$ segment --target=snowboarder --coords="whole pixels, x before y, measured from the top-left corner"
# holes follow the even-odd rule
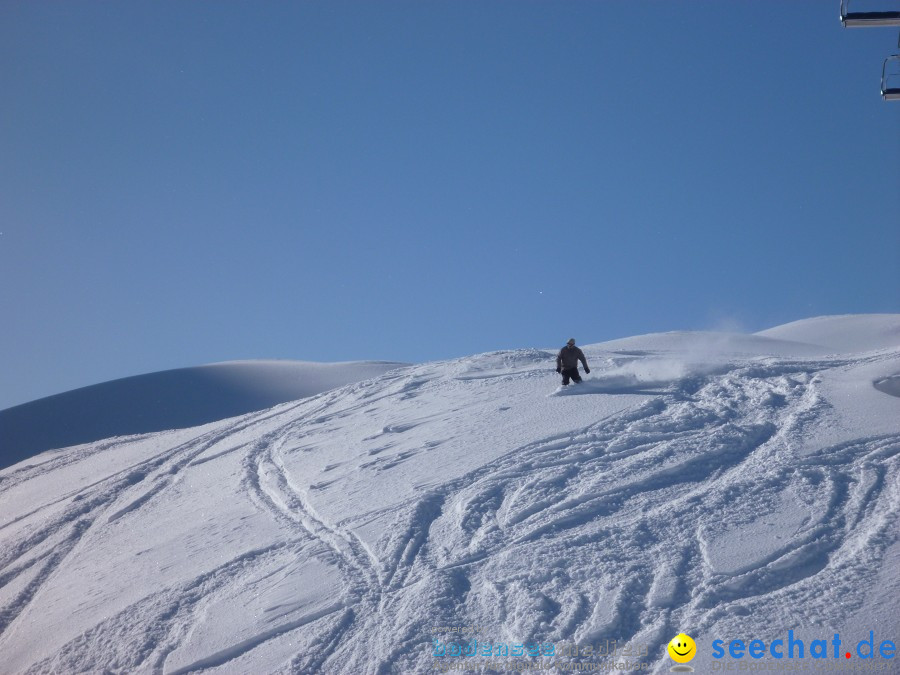
[[[582,362],[586,374],[590,372],[585,356],[581,349],[575,346],[575,339],[571,338],[558,354],[556,362],[556,372],[562,374],[562,386],[568,386],[570,378],[576,383],[580,383],[582,380],[578,370],[578,361]]]

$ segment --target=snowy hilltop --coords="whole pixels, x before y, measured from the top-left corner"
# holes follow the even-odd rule
[[[96,441],[111,437],[194,426],[268,408],[277,404],[309,396],[377,375],[405,364],[386,362],[313,363],[308,362],[255,360],[226,362],[139,375],[81,388],[41,399],[0,411],[0,469],[43,451]]]
[[[696,672],[717,667],[716,641],[742,640],[814,642],[840,634],[851,658],[860,639],[900,641],[896,596],[900,590],[900,315],[860,315],[803,320],[754,335],[688,332],[647,335],[583,347],[592,371],[582,384],[562,388],[554,368],[556,349],[523,349],[395,368],[320,393],[202,426],[103,439],[30,457],[0,471],[0,650],[3,673],[121,672],[152,673],[419,673],[536,666],[564,673],[575,664],[618,673],[646,664],[647,672],[669,672],[668,641],[683,631],[697,641]]]

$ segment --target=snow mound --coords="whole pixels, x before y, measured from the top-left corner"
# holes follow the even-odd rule
[[[751,335],[736,333],[697,331],[676,331],[636,336],[602,343],[592,346],[597,349],[641,356],[654,352],[676,352],[694,360],[707,360],[726,355],[814,356],[826,354],[828,350],[819,345],[810,344],[805,341],[760,334]]]
[[[854,353],[896,347],[900,346],[900,314],[868,314],[858,315],[824,316],[797,321],[775,327],[756,333],[756,335],[775,339],[804,342],[823,346],[833,352],[844,353]]]
[[[379,375],[404,364],[384,362],[317,363],[293,361],[234,361],[197,367],[171,370],[119,379],[62,393],[0,411],[0,469],[44,451],[119,436],[195,426],[267,408],[277,404],[317,394],[344,385]]]
[[[873,383],[876,389],[891,396],[900,397],[900,374],[896,374],[891,376],[877,380]]]

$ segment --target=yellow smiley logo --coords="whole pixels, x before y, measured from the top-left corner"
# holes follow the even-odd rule
[[[691,637],[683,633],[680,633],[669,642],[667,650],[670,657],[675,661],[679,663],[686,663],[692,660],[696,654],[696,645]]]

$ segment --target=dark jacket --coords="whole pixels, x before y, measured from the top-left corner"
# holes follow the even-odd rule
[[[560,351],[557,357],[557,368],[568,369],[576,368],[580,360],[586,370],[588,369],[586,359],[581,349],[576,346],[565,345]]]

